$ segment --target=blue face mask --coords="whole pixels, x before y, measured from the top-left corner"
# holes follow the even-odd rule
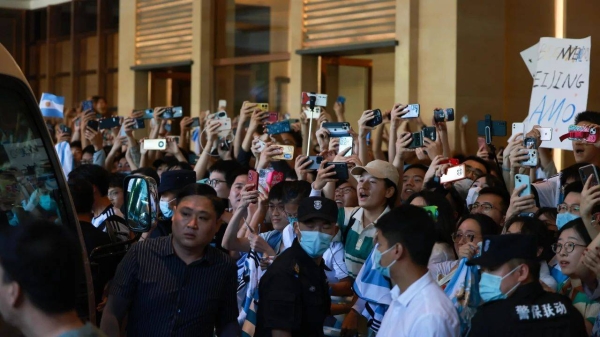
[[[576,215],[573,214],[569,212],[564,212],[566,213],[560,213],[557,215],[556,224],[559,230],[566,224],[571,221],[580,218],[580,216]]]
[[[479,283],[479,290],[481,298],[484,302],[488,302],[496,300],[506,299],[509,293],[516,289],[520,284],[520,282],[518,283],[506,293],[502,293],[501,288],[500,289],[502,280],[510,275],[520,267],[519,265],[503,277],[498,276],[483,272]]]
[[[317,231],[300,231],[301,235],[299,242],[301,246],[308,255],[313,258],[320,257],[330,246],[333,236]]]
[[[56,210],[56,203],[51,197],[49,194],[42,194],[40,197],[39,202],[39,206],[45,210],[47,211],[51,211]]]
[[[381,257],[385,254],[391,251],[396,246],[392,246],[387,250],[382,253],[376,247],[373,251],[373,264],[374,268],[378,271],[384,276],[388,278],[391,278],[390,273],[390,268],[395,264],[397,260],[395,260],[389,265],[385,267],[384,268],[381,264]]]
[[[162,199],[159,203],[159,207],[164,218],[167,219],[171,219],[173,215],[173,209],[172,211],[169,207],[169,203],[176,199],[174,199],[170,201],[162,201]]]

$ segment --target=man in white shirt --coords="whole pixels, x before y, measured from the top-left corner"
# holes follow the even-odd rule
[[[377,336],[417,336],[421,337],[434,336],[452,337],[460,335],[460,325],[458,315],[451,301],[433,279],[428,272],[427,264],[435,241],[435,226],[432,220],[422,208],[410,205],[403,205],[388,212],[379,219],[375,226],[377,230],[375,239],[379,246],[373,251],[373,264],[384,276],[390,278],[395,285],[391,291],[392,302],[384,317]]]

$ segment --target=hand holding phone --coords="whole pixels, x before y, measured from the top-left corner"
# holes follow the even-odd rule
[[[379,109],[375,109],[371,111],[373,112],[373,118],[367,121],[366,122],[366,126],[373,127],[374,127],[383,123],[383,119],[381,110]]]

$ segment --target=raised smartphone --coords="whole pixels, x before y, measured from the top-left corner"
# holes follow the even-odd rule
[[[166,139],[145,139],[143,143],[143,146],[145,150],[165,150],[166,148],[167,143]]]
[[[415,118],[419,117],[420,113],[420,104],[409,104],[406,108],[405,110],[409,111],[400,118]]]
[[[335,168],[336,176],[335,174],[335,179],[342,180],[347,180],[349,179],[348,168],[347,163],[343,162],[329,162],[324,165],[324,168],[331,167],[329,166],[334,166]]]
[[[249,170],[248,173],[247,184],[252,184],[253,186],[251,190],[257,190],[258,188],[258,178],[259,180],[258,172],[254,170]]]
[[[525,185],[526,187],[519,195],[520,197],[530,195],[531,193],[531,189],[530,178],[528,175],[520,174],[516,174],[515,177],[515,189]]]
[[[277,145],[283,150],[282,154],[274,156],[271,158],[278,160],[292,160],[294,155],[294,146],[288,145]]]
[[[591,164],[579,168],[579,173],[583,184],[585,184],[590,176],[592,176],[591,184],[590,187],[595,186],[599,184],[599,180],[598,169],[595,165]]]
[[[350,127],[350,123],[346,122],[326,122],[322,124],[322,127],[328,130],[329,134],[329,136],[333,138],[336,137],[342,137],[349,136]]]
[[[382,124],[383,120],[382,114],[380,109],[375,109],[374,108],[373,113],[374,118],[366,122],[366,125],[370,127],[374,127],[378,125]]]
[[[99,123],[99,127],[101,130],[104,129],[110,129],[114,127],[120,126],[120,117],[108,117],[110,118],[105,118],[100,120]]]
[[[445,183],[452,182],[464,179],[466,176],[466,169],[464,164],[448,168],[445,174],[444,174],[440,177],[440,181],[441,183]]]
[[[340,152],[348,148],[350,148],[350,149],[344,156],[344,157],[348,157],[352,156],[353,152],[353,137],[349,136],[345,136],[347,137],[340,137],[339,140],[339,152]]]

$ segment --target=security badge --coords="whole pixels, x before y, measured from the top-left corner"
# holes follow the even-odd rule
[[[567,310],[565,305],[561,302],[557,302],[553,303],[548,303],[537,305],[519,305],[515,306],[515,311],[518,316],[520,321],[525,320],[535,320],[547,318],[551,318],[557,316],[563,316],[567,315]]]
[[[315,210],[320,210],[322,208],[322,204],[321,200],[318,200],[314,201],[314,206]]]

